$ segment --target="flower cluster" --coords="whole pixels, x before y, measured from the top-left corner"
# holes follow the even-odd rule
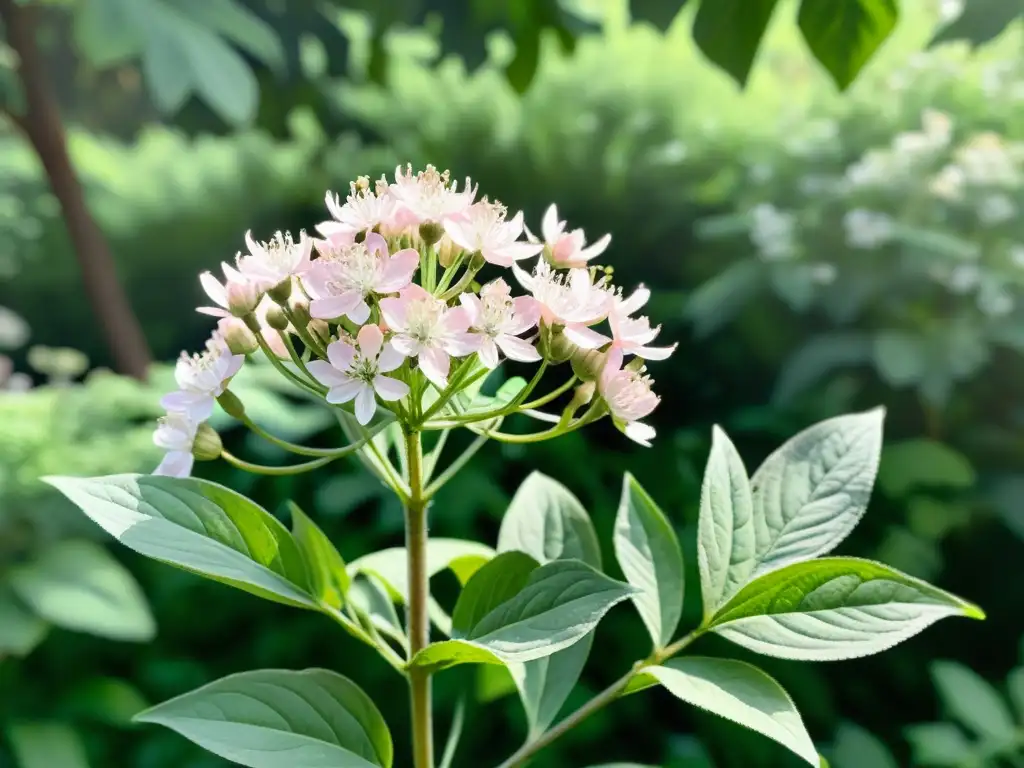
[[[359,425],[368,425],[381,407],[416,429],[451,428],[439,415],[444,404],[506,360],[550,366],[571,362],[572,374],[562,393],[578,382],[575,396],[560,417],[540,412],[525,400],[540,375],[504,410],[482,413],[479,420],[463,416],[458,423],[481,431],[480,423],[520,411],[558,424],[537,437],[553,437],[607,415],[629,437],[647,446],[655,431],[642,421],[659,403],[643,361],[666,359],[675,347],[651,346],[660,332],[641,312],[651,294],[642,286],[627,296],[609,281],[609,270],[589,265],[611,242],[608,234],[589,245],[582,229],[569,230],[553,204],[543,216],[539,237],[526,229],[522,212],[512,215],[498,202],[481,196],[468,178],[462,187],[431,166],[416,174],[410,166],[396,169],[394,181],[357,179],[344,200],[330,192],[325,196],[330,219],[316,225],[317,237],[278,234],[263,244],[246,233],[247,251],[222,267],[223,281],[207,272],[199,280],[213,304],[198,310],[219,318],[218,327],[202,355],[182,356],[176,368],[177,390],[162,399],[167,412],[154,438],[168,452],[157,473],[187,476],[195,456],[207,457],[211,441],[196,449],[216,399],[222,397],[247,356],[261,349],[292,381],[336,406],[350,407]]]

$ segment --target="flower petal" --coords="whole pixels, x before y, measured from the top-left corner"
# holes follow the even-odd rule
[[[363,299],[357,291],[350,291],[339,295],[316,299],[310,302],[309,309],[311,317],[318,319],[331,320],[350,314],[356,306]]]
[[[470,324],[473,325],[478,321],[482,308],[482,303],[477,295],[469,293],[463,293],[459,296],[459,300],[462,306],[466,311],[470,320]]]
[[[394,378],[380,375],[374,378],[374,388],[383,401],[394,401],[406,396],[410,390],[409,386],[404,382]]]
[[[606,234],[594,243],[580,251],[577,256],[578,260],[584,262],[596,257],[604,252],[607,248],[611,241],[611,234]]]
[[[532,344],[525,340],[506,334],[498,336],[495,341],[502,351],[509,359],[521,362],[533,362],[541,360],[541,356]]]
[[[544,240],[551,245],[562,232],[564,225],[560,225],[556,205],[552,203],[547,209],[543,217],[541,229]]]
[[[455,218],[447,218],[444,222],[444,228],[445,232],[453,242],[461,248],[468,251],[476,251],[479,245],[471,235],[471,228],[464,226],[463,222]]]
[[[182,478],[190,476],[194,463],[194,457],[191,452],[179,451],[171,451],[166,454],[158,466],[152,473],[153,475]]]
[[[336,386],[332,386],[325,398],[328,403],[337,404],[342,404],[348,402],[354,398],[364,389],[368,389],[367,385],[363,381],[346,377],[344,381]]]
[[[356,354],[356,349],[348,342],[339,340],[329,344],[326,351],[331,366],[339,371],[345,372],[351,367]]]
[[[668,347],[658,347],[644,346],[634,347],[629,350],[633,354],[646,360],[653,360],[657,361],[664,360],[671,356],[678,346],[674,344]]]
[[[450,356],[440,348],[421,349],[418,359],[420,368],[429,381],[439,388],[444,388],[447,384],[447,378],[450,368]]]
[[[371,420],[376,410],[376,402],[373,389],[367,383],[360,383],[360,388],[355,398],[355,413],[357,421],[362,425],[368,424]]]
[[[483,336],[479,334],[461,332],[450,335],[444,340],[443,347],[446,352],[455,357],[463,357],[478,351],[480,340]]]
[[[383,346],[378,359],[378,370],[383,373],[387,373],[392,371],[401,366],[406,356],[399,351],[391,342],[387,342]]]
[[[531,292],[534,290],[535,282],[535,278],[516,264],[512,264],[512,269],[513,273],[523,289]]]
[[[367,233],[364,240],[364,244],[369,252],[379,256],[380,255],[387,257],[388,253],[387,242],[380,234],[371,231]]]
[[[354,308],[347,313],[347,317],[355,323],[361,325],[369,319],[370,313],[370,308],[366,301],[361,296]]]
[[[596,349],[611,341],[608,337],[580,324],[565,325],[563,332],[566,338],[578,346],[585,349]]]
[[[378,326],[370,324],[362,327],[359,331],[357,337],[357,342],[362,357],[371,359],[375,359],[381,350],[383,342],[383,334]]]
[[[466,309],[460,306],[449,309],[445,312],[442,321],[444,328],[447,333],[462,333],[468,330],[470,323],[470,316]]]
[[[393,337],[390,343],[398,353],[405,357],[414,357],[418,355],[422,348],[421,344],[417,341],[408,336],[399,334]]]
[[[656,436],[656,432],[654,428],[641,422],[632,422],[625,424],[622,428],[623,433],[630,439],[645,447],[651,447],[651,442]]]
[[[495,342],[492,338],[485,336],[481,336],[478,352],[479,359],[487,368],[492,369],[496,368],[499,363],[498,349]]]
[[[402,250],[394,254],[387,262],[381,277],[375,286],[375,290],[380,293],[389,293],[399,291],[408,286],[419,264],[419,255],[416,250],[411,248]]]
[[[307,367],[311,375],[322,384],[329,387],[335,387],[350,379],[347,376],[333,367],[330,363],[320,360],[315,360],[308,363]]]
[[[207,270],[200,275],[200,281],[204,290],[211,300],[221,307],[227,308],[228,304],[227,299],[226,287]]]
[[[210,316],[219,317],[230,317],[231,313],[224,309],[212,307],[197,307],[197,312]]]
[[[380,309],[385,321],[390,329],[400,331],[405,330],[407,326],[407,311],[409,300],[404,297],[381,299],[379,303]]]

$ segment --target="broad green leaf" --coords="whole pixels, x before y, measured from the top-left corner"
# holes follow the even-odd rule
[[[1007,744],[1013,743],[1016,738],[1016,727],[1011,713],[998,692],[986,681],[966,666],[950,661],[936,661],[931,666],[931,674],[939,696],[947,713],[971,731],[980,737]]]
[[[838,728],[832,754],[832,764],[837,768],[860,768],[869,766],[873,768],[899,768],[895,759],[882,741],[869,732],[851,723],[844,723]]]
[[[372,573],[359,573],[352,579],[348,595],[348,601],[352,606],[372,627],[403,645],[407,642],[404,629],[396,611],[391,592],[381,578]]]
[[[897,330],[885,330],[875,335],[873,345],[873,361],[879,375],[884,382],[895,388],[899,388],[919,383],[927,374],[929,367],[929,352],[927,339],[919,334]]]
[[[741,582],[788,564],[827,553],[842,541],[857,524],[866,510],[877,470],[882,440],[883,408],[832,418],[814,425],[796,435],[768,457],[751,479],[755,544],[755,557],[738,563],[732,560],[730,574],[734,582]]]
[[[26,723],[11,724],[7,730],[8,740],[13,751],[18,768],[89,768],[85,747],[76,731],[71,726],[58,723]]]
[[[775,657],[800,660],[837,660],[870,655],[887,649],[918,633],[941,618],[958,615],[983,620],[984,614],[979,608],[949,593],[879,563],[853,558],[832,557],[793,564],[759,577],[744,588],[715,615],[711,627],[716,633],[753,651]]]
[[[352,768],[391,767],[393,760],[391,737],[382,716],[370,698],[350,680],[330,671],[314,669],[305,671],[263,670],[232,675],[154,707],[138,716],[136,721],[162,725],[175,731],[204,749],[227,760],[252,768]]]
[[[750,484],[742,459],[724,431],[715,425],[712,436],[712,444],[702,484],[698,530],[698,558],[705,619],[707,619],[740,588],[748,581],[756,564],[757,550],[752,498]]]
[[[969,488],[974,485],[976,478],[974,469],[967,457],[943,443],[926,439],[913,439],[886,446],[883,452],[878,475],[878,484],[890,496],[900,498],[919,487]]]
[[[592,631],[578,642],[552,655],[522,664],[512,664],[508,666],[520,695],[527,717],[530,738],[539,736],[554,722],[580,677],[593,645],[594,635]]]
[[[665,2],[665,0],[629,0],[629,6],[630,16],[633,21],[646,21],[652,24],[658,29],[664,31],[672,24],[679,12],[681,3],[675,2]]]
[[[906,729],[905,735],[910,745],[915,765],[956,768],[976,763],[978,756],[961,730],[951,723],[932,723],[912,726]]]
[[[511,599],[503,603],[481,618],[462,638],[432,645],[417,654],[412,663],[418,666],[445,667],[463,663],[501,663],[524,662],[546,657],[583,639],[613,606],[631,596],[635,590],[630,586],[609,578],[580,561],[565,560],[552,562],[533,571],[523,588]]]
[[[17,657],[27,656],[47,635],[49,626],[46,622],[27,608],[10,590],[8,586],[1,586],[0,591],[0,656],[11,655]]]
[[[744,726],[778,742],[814,766],[819,766],[819,756],[796,708],[786,691],[771,677],[753,665],[734,660],[696,657],[682,657],[644,670],[679,699]]]
[[[895,28],[899,13],[896,0],[802,0],[798,16],[798,25],[812,53],[831,75],[840,90],[845,90],[854,80],[863,67]]]
[[[95,677],[87,679],[67,693],[63,703],[70,713],[80,717],[115,726],[124,727],[131,725],[133,718],[149,706],[140,692],[128,682],[122,679],[109,677]]]
[[[180,2],[176,5],[188,18],[224,36],[273,69],[280,71],[285,65],[285,54],[280,40],[272,27],[243,4],[234,0],[203,0],[203,2]]]
[[[478,542],[444,538],[433,538],[428,541],[427,560],[428,577],[432,577],[449,568],[465,584],[477,569],[494,556],[494,550]],[[358,558],[347,565],[350,577],[358,573],[374,573],[387,584],[395,600],[404,604],[408,594],[408,580],[405,547],[387,548]]]
[[[777,404],[789,404],[799,395],[837,369],[865,364],[872,359],[873,345],[871,337],[861,332],[830,332],[816,335],[794,351],[783,364],[781,373],[776,382],[771,401]]]
[[[741,87],[745,86],[753,63],[778,0],[704,0],[700,5],[695,18],[692,32],[694,41],[707,58],[730,74]]]
[[[614,543],[617,559],[628,582],[639,590],[632,598],[656,646],[663,647],[671,641],[677,627],[682,611],[684,593],[684,570],[683,557],[675,531],[665,515],[630,473],[625,474],[615,526]]]
[[[11,588],[20,599],[42,618],[59,627],[120,640],[142,641],[152,639],[156,631],[155,623],[142,591],[130,573],[100,545],[86,540],[66,540],[50,545],[31,560],[8,571],[7,578]]]
[[[1024,667],[1016,667],[1007,675],[1007,686],[1010,699],[1016,710],[1018,719],[1024,720]]]
[[[999,36],[1011,25],[1024,17],[1024,4],[1019,0],[964,0],[961,14],[939,30],[929,43],[929,47],[945,42],[961,40],[967,41],[973,48],[990,41]]]
[[[92,65],[101,69],[130,59],[142,53],[144,42],[137,15],[145,12],[144,4],[134,0],[91,0],[76,7],[74,19],[74,38],[79,50]]]
[[[503,603],[511,599],[523,589],[532,572],[540,566],[532,557],[521,552],[513,551],[500,554],[477,571],[464,587],[459,597],[452,615],[452,631],[455,636],[460,637],[466,636],[475,625],[486,615]]]
[[[301,550],[284,526],[278,520],[250,500],[221,485],[193,478],[183,479],[141,475],[116,475],[94,478],[51,477],[45,479],[83,510],[92,520],[127,547],[139,553],[278,602],[303,608],[316,608]]]
[[[542,564],[561,559],[578,559],[599,569],[601,564],[600,547],[596,533],[584,507],[564,485],[539,472],[532,472],[520,486],[503,518],[498,537],[498,552],[518,550],[530,555]]]
[[[307,565],[314,597],[335,609],[340,609],[344,602],[350,583],[350,579],[343,559],[334,546],[320,528],[294,503],[289,503],[293,527],[293,536],[304,556]]]

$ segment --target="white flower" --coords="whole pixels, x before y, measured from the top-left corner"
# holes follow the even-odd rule
[[[265,286],[261,286],[261,281],[250,279],[223,261],[222,266],[226,281],[221,282],[208,271],[200,274],[200,282],[206,293],[217,306],[197,308],[200,313],[222,318],[231,316],[242,317],[252,312],[260,302]]]
[[[269,242],[261,243],[254,240],[250,232],[246,231],[245,238],[250,254],[237,256],[238,270],[249,279],[257,282],[268,288],[283,282],[293,276],[303,274],[310,266],[312,242],[303,231],[300,235],[299,243],[294,242],[290,234],[277,232]]]
[[[854,248],[865,249],[874,249],[892,240],[894,236],[894,223],[891,217],[886,214],[858,208],[848,211],[843,218],[847,245]]]
[[[547,262],[540,260],[536,266],[532,276],[513,264],[514,274],[524,289],[530,292],[537,302],[541,318],[547,325],[563,325],[566,338],[578,346],[588,349],[596,349],[608,341],[607,337],[588,328],[608,316],[613,297],[602,285],[594,284],[589,269],[573,269],[566,272],[555,272]]]
[[[449,171],[439,173],[433,165],[427,165],[425,170],[418,172],[414,177],[411,165],[407,165],[404,174],[400,165],[395,170],[395,182],[390,188],[391,195],[397,200],[400,218],[404,214],[405,223],[416,226],[428,222],[442,223],[454,216],[463,214],[472,204],[478,188],[471,186],[471,180],[467,177],[463,190],[459,192],[457,182],[449,182]]]
[[[380,301],[381,312],[388,326],[395,334],[391,341],[396,350],[408,357],[417,357],[419,366],[427,378],[438,388],[444,388],[447,384],[451,356],[462,357],[477,351],[478,345],[476,337],[468,333],[469,315],[463,307],[451,308],[418,285],[413,284],[401,292],[398,298],[388,298]]]
[[[640,310],[649,300],[651,293],[646,287],[640,286],[628,297],[623,299],[621,295],[615,296],[609,316],[609,322],[612,332],[612,348],[621,350],[623,354],[631,354],[649,360],[665,360],[675,351],[677,345],[666,347],[654,347],[648,346],[660,333],[660,325],[652,328],[648,316],[630,317]]]
[[[968,182],[979,185],[1008,186],[1016,186],[1020,181],[1020,173],[1010,149],[999,135],[994,133],[982,133],[974,136],[957,150],[956,158]]]
[[[159,422],[153,437],[154,444],[166,451],[164,458],[152,474],[175,477],[188,477],[191,473],[194,462],[192,449],[198,428],[199,422],[183,411],[170,410]]]
[[[655,436],[655,429],[639,421],[651,413],[659,405],[660,399],[651,389],[652,379],[644,374],[643,368],[637,371],[622,367],[623,357],[621,350],[611,349],[598,382],[598,390],[610,410],[614,424],[629,438],[642,445],[650,447],[651,441]]]
[[[942,199],[952,201],[961,199],[966,180],[963,170],[955,165],[947,165],[929,182],[929,189],[933,195]]]
[[[409,393],[408,385],[397,379],[382,375],[398,368],[403,363],[403,355],[397,351],[391,343],[383,343],[383,332],[375,325],[366,325],[361,328],[357,336],[355,346],[344,340],[334,341],[326,348],[329,362],[319,360],[310,362],[307,367],[312,375],[329,389],[325,399],[331,404],[340,404],[355,400],[355,414],[358,422],[364,425],[369,423],[376,409],[375,392],[383,401],[393,401],[401,399]]]
[[[183,351],[175,367],[175,377],[179,390],[165,395],[161,400],[161,405],[168,410],[184,412],[196,422],[205,421],[211,415],[215,399],[223,393],[227,383],[238,371],[244,361],[244,355],[233,355],[218,332],[207,343],[207,348],[203,353],[190,356]]]
[[[397,202],[390,193],[389,186],[384,176],[376,182],[375,189],[371,191],[368,177],[362,176],[357,181],[350,184],[350,193],[342,205],[338,196],[328,190],[325,197],[326,206],[335,220],[319,223],[316,228],[324,237],[334,237],[351,238],[357,233],[379,228],[383,231],[389,230],[397,209]]]
[[[455,244],[470,252],[480,252],[487,262],[504,267],[511,266],[515,261],[536,255],[544,248],[540,243],[517,242],[524,228],[522,211],[518,213],[510,220],[506,221],[506,208],[500,204],[483,200],[472,205],[461,215],[444,221],[445,231]]]
[[[314,262],[303,278],[303,283],[312,298],[309,314],[314,318],[330,320],[346,315],[357,324],[364,324],[370,316],[370,307],[365,299],[373,293],[384,294],[397,292],[409,285],[419,262],[419,253],[414,249],[405,249],[389,256],[387,242],[378,234],[369,232],[363,242],[333,247],[329,242],[317,241],[322,256]]]
[[[611,234],[606,234],[590,246],[586,246],[585,234],[582,229],[565,232],[567,222],[558,220],[557,207],[553,204],[548,207],[542,220],[542,234],[545,246],[544,255],[554,266],[564,268],[576,268],[586,266],[587,262],[601,254],[606,250],[611,240]],[[536,243],[538,239],[526,228],[527,239],[532,243]]]
[[[467,311],[471,328],[471,335],[477,339],[477,352],[482,363],[491,370],[499,364],[499,350],[510,359],[522,362],[533,362],[542,359],[532,343],[517,337],[538,323],[539,307],[534,299],[524,296],[511,298],[509,285],[500,277],[481,288],[479,297],[473,294],[465,293],[460,296],[460,301]]]

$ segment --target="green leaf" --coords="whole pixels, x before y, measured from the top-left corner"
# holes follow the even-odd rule
[[[666,0],[629,0],[629,6],[630,16],[633,21],[646,21],[652,24],[658,29],[664,31],[672,24],[679,12],[680,8],[683,3],[673,0],[666,2]]]
[[[929,43],[929,47],[945,42],[961,40],[968,42],[973,48],[990,41],[1001,35],[1009,26],[1024,17],[1024,2],[1020,0],[966,0],[963,4],[963,10],[959,16],[937,31]]]
[[[854,80],[864,66],[894,29],[899,15],[896,0],[802,0],[798,16],[799,27],[812,53],[828,71],[840,90],[845,90]]]
[[[17,596],[38,615],[56,626],[118,640],[145,641],[155,637],[156,627],[145,598],[132,575],[100,545],[86,540],[66,540],[50,545],[29,562],[11,569],[7,575],[10,586]]]
[[[1010,699],[1016,710],[1017,715],[1020,720],[1024,720],[1024,667],[1016,667],[1007,675],[1007,686]]]
[[[389,587],[375,573],[358,573],[352,580],[348,596],[348,602],[366,621],[380,632],[394,639],[401,645],[405,645],[407,641],[404,629],[396,611]]]
[[[692,27],[694,41],[707,58],[730,74],[741,87],[745,86],[753,63],[778,0],[702,0]]]
[[[837,369],[865,364],[872,359],[873,347],[872,339],[867,334],[856,332],[831,332],[817,335],[795,350],[784,363],[771,398],[773,403],[789,404],[799,395]]]
[[[134,717],[147,708],[148,704],[139,691],[128,682],[122,679],[109,677],[94,677],[86,680],[66,694],[64,704],[73,715],[114,726],[125,727],[130,725]]]
[[[134,0],[92,0],[75,6],[74,29],[74,39],[79,50],[93,66],[102,69],[138,56],[143,51],[144,41],[139,26],[138,13],[145,13],[144,4]]]
[[[724,431],[715,425],[712,432],[712,444],[702,484],[698,530],[698,558],[705,619],[709,617],[749,580],[757,553],[751,488],[742,459]]]
[[[1016,740],[1016,730],[1012,714],[997,691],[981,677],[965,666],[951,661],[936,661],[931,666],[931,675],[941,701],[948,714],[980,737],[1008,745]]]
[[[531,557],[522,552],[512,551],[499,554],[475,573],[462,590],[452,615],[452,630],[454,635],[459,637],[466,636],[475,625],[486,615],[503,603],[511,599],[524,588],[531,574],[540,565]]]
[[[304,556],[307,564],[314,598],[335,609],[341,609],[350,585],[350,579],[343,559],[334,546],[318,526],[293,502],[289,502],[289,508],[292,516],[293,536]]]
[[[140,722],[163,725],[175,731],[204,749],[227,760],[252,768],[367,768],[374,766],[390,768],[394,759],[391,738],[382,716],[370,698],[350,680],[330,671],[314,669],[305,671],[265,670],[231,675],[154,707],[135,718]]]
[[[494,550],[480,543],[464,540],[444,538],[433,538],[428,541],[427,562],[428,578],[450,568],[464,585],[477,569],[494,556]],[[348,571],[351,577],[357,573],[374,573],[388,585],[396,601],[403,603],[407,601],[408,589],[407,566],[404,546],[382,550],[358,558],[348,565]]]
[[[856,525],[866,510],[877,470],[882,441],[883,408],[834,418],[814,425],[796,435],[767,458],[751,479],[755,546],[754,557],[729,566],[733,583],[757,576],[787,564],[827,553],[842,541]]]
[[[631,474],[626,472],[615,525],[614,544],[617,559],[628,582],[639,590],[632,598],[656,646],[663,647],[671,641],[681,617],[684,593],[684,570],[683,557],[675,531],[664,514]]]
[[[315,609],[302,552],[287,530],[277,519],[248,499],[223,486],[194,478],[184,479],[139,475],[113,475],[95,478],[50,477],[46,479],[114,538],[138,553],[236,587],[265,598],[293,606]]]
[[[286,64],[283,46],[273,27],[236,0],[205,0],[198,2],[187,0],[176,0],[175,6],[191,20],[222,35],[276,71],[282,72]]]
[[[960,729],[949,723],[932,723],[912,726],[906,729],[905,735],[911,747],[914,763],[920,765],[954,768],[960,768],[978,760],[978,756]]]
[[[0,656],[12,655],[16,657],[26,657],[47,635],[49,626],[44,620],[30,611],[10,590],[8,586],[0,586]]]
[[[869,732],[851,723],[842,723],[837,732],[832,755],[835,768],[861,768],[866,765],[875,768],[899,768],[895,759],[882,741]]]
[[[940,442],[926,439],[915,439],[887,445],[883,452],[877,481],[886,494],[900,499],[919,487],[934,487],[964,489],[973,486],[976,480],[975,471],[969,460],[963,454]]]
[[[929,365],[927,343],[920,335],[908,332],[890,330],[880,332],[875,336],[873,352],[875,366],[882,380],[891,387],[898,388],[919,383],[927,372]]]
[[[592,631],[578,642],[552,655],[522,664],[508,664],[526,713],[530,739],[539,736],[554,722],[580,677],[593,645],[594,635]]]
[[[819,766],[818,753],[804,726],[799,713],[786,691],[771,677],[753,665],[733,660],[697,657],[684,657],[670,660],[661,666],[650,667],[643,670],[679,699],[744,726],[778,742],[814,766]]]
[[[18,768],[88,768],[88,762],[84,745],[76,731],[68,725],[55,723],[16,723],[8,727],[7,734]]]
[[[534,570],[520,592],[485,615],[467,631],[464,638],[431,645],[416,655],[412,663],[418,666],[446,667],[463,663],[499,663],[524,662],[548,656],[583,639],[613,606],[631,596],[635,590],[630,586],[609,578],[580,561],[564,560],[550,563]]]
[[[539,472],[532,472],[519,487],[502,521],[498,539],[498,552],[517,550],[530,555],[542,564],[561,559],[578,559],[597,568],[601,565],[600,546],[592,524],[583,506],[573,494],[560,483]]]
[[[807,660],[837,660],[865,656],[885,650],[918,633],[941,618],[956,616],[983,619],[985,614],[977,607],[951,594],[879,563],[854,558],[832,557],[793,564],[759,577],[745,587],[716,614],[711,624],[712,631],[755,652],[786,659]]]

